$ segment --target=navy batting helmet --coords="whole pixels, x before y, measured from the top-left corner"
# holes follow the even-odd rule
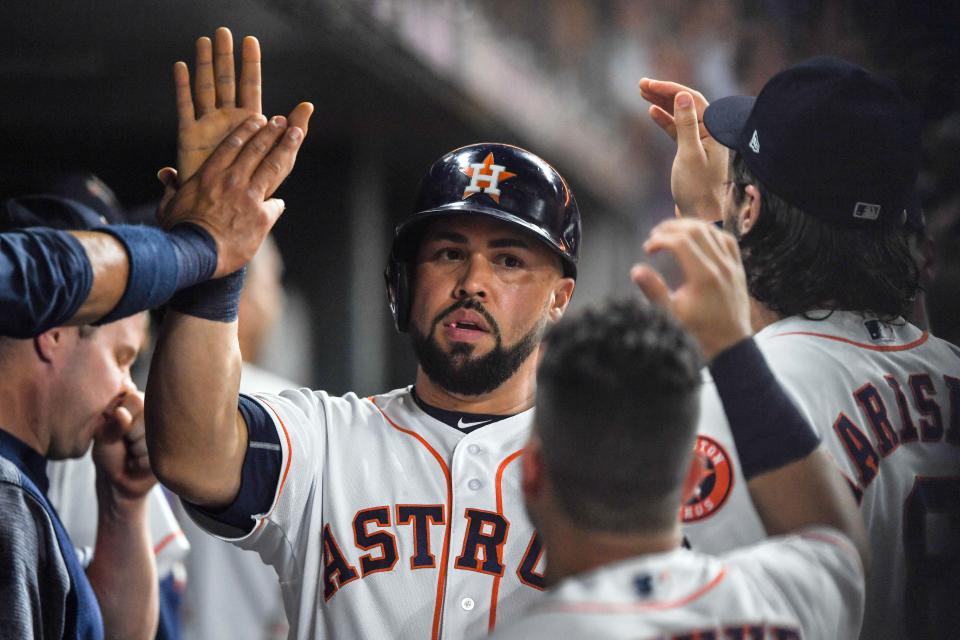
[[[410,312],[413,264],[425,223],[440,216],[465,213],[488,216],[526,230],[545,244],[561,258],[565,276],[575,278],[581,240],[580,215],[572,192],[560,174],[541,158],[519,147],[496,143],[481,143],[467,146],[449,152],[433,164],[420,184],[413,214],[397,225],[385,276],[388,299],[397,329],[402,332],[407,330]]]

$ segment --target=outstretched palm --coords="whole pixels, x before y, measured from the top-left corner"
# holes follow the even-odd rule
[[[244,38],[242,46],[242,60],[238,102],[235,76],[232,33],[222,26],[216,31],[213,42],[205,37],[197,39],[194,98],[191,93],[189,69],[184,62],[177,62],[174,67],[178,120],[178,150],[177,167],[179,181],[181,185],[195,173],[215,149],[230,133],[251,116],[262,114],[261,97],[261,60],[259,43],[252,35]]]

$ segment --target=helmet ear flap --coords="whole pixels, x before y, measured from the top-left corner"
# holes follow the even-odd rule
[[[411,302],[410,295],[410,284],[409,263],[399,260],[392,254],[384,274],[388,301],[394,320],[396,329],[400,332],[407,332],[409,327],[410,307]]]

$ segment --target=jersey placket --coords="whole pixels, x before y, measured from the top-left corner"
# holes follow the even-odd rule
[[[494,585],[508,570],[504,564],[504,552],[511,526],[497,499],[497,474],[506,457],[515,457],[527,432],[507,434],[515,429],[512,418],[501,423],[490,425],[465,436],[453,450],[451,464],[452,494],[451,507],[451,545],[447,565],[448,574],[444,600],[443,638],[457,638],[484,635],[490,624],[490,612],[495,594]],[[517,496],[510,496],[511,505],[517,502]]]
[[[447,565],[447,585],[444,597],[443,636],[447,638],[465,637],[470,633],[476,633],[485,627],[485,617],[488,610],[493,576],[488,572],[494,563],[499,564],[499,557],[487,558],[488,550],[498,535],[507,535],[505,530],[499,531],[493,478],[495,471],[495,462],[488,451],[479,442],[479,434],[475,432],[463,438],[453,451],[451,465],[452,492],[451,511],[451,544]]]

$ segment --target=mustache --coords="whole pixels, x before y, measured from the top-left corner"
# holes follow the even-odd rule
[[[440,312],[436,317],[431,327],[431,334],[445,317],[457,310],[461,309],[474,310],[482,316],[490,326],[491,330],[495,337],[500,338],[500,332],[499,325],[490,313],[485,309],[481,303],[474,298],[467,298],[462,300],[459,300]]]

